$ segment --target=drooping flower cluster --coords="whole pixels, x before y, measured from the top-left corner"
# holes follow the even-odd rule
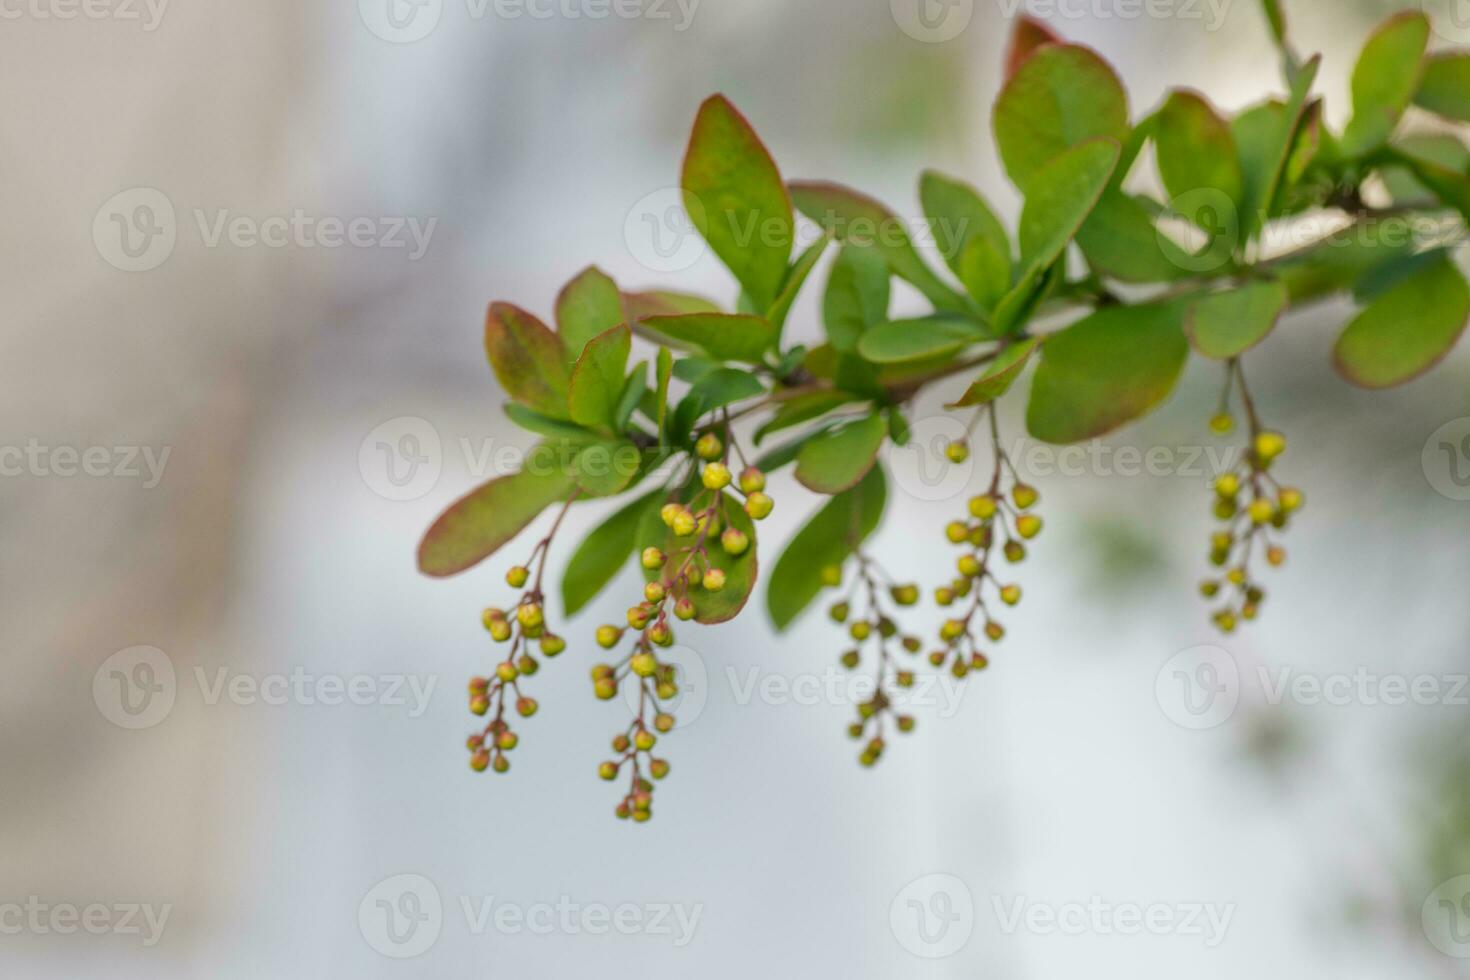
[[[649,575],[641,600],[627,610],[625,628],[607,624],[596,629],[596,642],[605,649],[617,648],[628,631],[635,633],[631,649],[621,661],[597,664],[591,672],[595,695],[605,701],[618,696],[629,682],[637,687],[635,718],[612,742],[615,757],[599,764],[599,775],[610,782],[628,767],[630,788],[615,809],[616,816],[642,822],[652,817],[653,782],[667,775],[670,763],[651,754],[660,736],[672,730],[676,720],[667,705],[679,692],[675,665],[661,661],[656,650],[672,646],[675,637],[669,614],[681,622],[696,618],[699,598],[720,593],[727,587],[727,572],[710,559],[715,548],[730,558],[742,556],[752,545],[749,535],[731,523],[728,509],[736,505],[727,489],[731,483],[724,442],[711,431],[696,442],[696,455],[703,460],[699,483],[688,503],[670,500],[658,512],[668,536],[661,542],[644,542],[639,562]],[[763,519],[772,509],[771,499],[764,493],[765,475],[753,466],[744,468],[738,484],[745,497],[744,511],[753,519]]]
[[[1020,585],[1002,581],[998,574],[998,555],[1011,565],[1023,561],[1027,554],[1025,542],[1041,533],[1042,517],[1030,512],[1039,500],[1039,492],[1021,479],[1000,442],[993,402],[982,407],[979,414],[988,416],[995,467],[987,490],[967,500],[967,518],[951,521],[945,528],[946,539],[962,551],[956,560],[956,578],[934,591],[939,606],[957,610],[940,626],[939,639],[945,645],[929,654],[931,665],[948,668],[957,679],[988,666],[989,658],[980,646],[979,632],[991,643],[999,642],[1006,633],[986,600],[1014,607],[1022,596]],[[968,458],[968,444],[955,442],[946,451],[953,462],[961,462]]]
[[[896,711],[889,685],[899,688],[912,688],[915,678],[914,670],[896,667],[893,646],[898,647],[912,657],[923,646],[917,636],[901,635],[897,622],[883,611],[881,577],[886,578],[875,562],[858,550],[854,554],[857,571],[846,596],[828,608],[833,622],[844,625],[854,645],[841,654],[839,661],[846,669],[855,670],[864,662],[864,647],[871,647],[875,665],[872,695],[856,706],[857,719],[848,726],[848,735],[856,740],[867,739],[858,760],[865,766],[871,766],[879,760],[886,745],[884,734],[885,721],[891,719],[897,731],[905,733],[912,731],[915,725],[914,716]],[[889,583],[886,588],[887,597],[898,607],[911,607],[919,601],[920,593],[917,585]],[[838,589],[842,583],[842,566],[832,565],[822,569],[823,584]],[[862,613],[854,616],[854,604],[861,604]]]
[[[1199,587],[1204,598],[1224,600],[1211,615],[1212,622],[1224,633],[1232,633],[1240,622],[1255,619],[1267,593],[1252,573],[1252,563],[1259,554],[1272,567],[1283,565],[1287,552],[1273,537],[1287,527],[1291,515],[1304,506],[1304,495],[1297,488],[1281,485],[1271,473],[1274,462],[1287,450],[1286,436],[1261,426],[1238,359],[1229,362],[1221,408],[1211,422],[1211,429],[1224,436],[1234,429],[1234,420],[1228,409],[1234,381],[1237,385],[1247,415],[1250,443],[1235,466],[1215,478],[1213,513],[1221,525],[1210,537],[1209,562],[1224,573],[1220,578],[1206,578]]]
[[[492,677],[476,676],[469,681],[469,709],[476,716],[491,718],[484,728],[471,734],[467,741],[471,768],[478,772],[490,769],[504,774],[510,767],[508,753],[518,746],[519,738],[506,713],[510,705],[521,718],[529,718],[539,709],[538,701],[521,691],[521,682],[537,673],[540,666],[531,649],[533,641],[542,655],[549,658],[558,656],[566,647],[565,639],[550,631],[546,623],[538,569],[535,582],[510,613],[498,607],[486,608],[482,614],[482,623],[495,644],[508,644],[504,659],[497,664]],[[524,588],[532,576],[527,565],[516,565],[508,571],[506,581],[513,588]],[[548,539],[535,546],[530,564],[539,556],[543,567]]]

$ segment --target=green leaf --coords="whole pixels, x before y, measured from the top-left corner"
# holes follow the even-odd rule
[[[1007,81],[1014,76],[1024,62],[1043,44],[1064,43],[1061,37],[1056,34],[1041,21],[1029,15],[1022,15],[1017,20],[1007,48],[1004,77]]]
[[[1185,318],[1185,331],[1194,348],[1206,357],[1224,360],[1235,357],[1258,344],[1272,331],[1286,307],[1289,297],[1286,285],[1276,281],[1262,281],[1209,294],[1192,304]]]
[[[948,407],[953,408],[972,406],[992,402],[1005,394],[1017,379],[1034,351],[1040,343],[1040,338],[1029,338],[1009,345],[1001,351],[993,361],[988,364],[959,400]]]
[[[1181,277],[1196,266],[1185,251],[1160,230],[1144,204],[1118,189],[1110,187],[1102,196],[1077,233],[1076,240],[1095,272],[1124,282],[1135,283],[1169,282]]]
[[[613,429],[616,433],[626,431],[633,415],[647,391],[648,364],[645,360],[637,364],[626,380],[616,408]]]
[[[622,439],[611,440],[601,439],[582,446],[575,456],[573,464],[578,485],[585,494],[594,497],[604,497],[616,495],[628,487],[643,466],[643,455],[632,442]]]
[[[1470,122],[1470,52],[1445,52],[1430,57],[1425,65],[1422,83],[1414,98],[1416,104],[1443,117],[1463,122]]]
[[[761,317],[743,314],[696,313],[673,316],[651,316],[642,320],[643,324],[658,334],[692,345],[717,360],[758,364],[763,362],[765,352],[771,349],[777,340],[777,331],[773,324]]]
[[[569,396],[569,408],[572,419],[585,426],[615,430],[620,400],[625,383],[625,372],[631,349],[631,330],[625,323],[596,336],[587,343],[572,372]]]
[[[862,335],[858,345],[858,352],[869,361],[881,364],[920,360],[954,353],[988,337],[974,322],[951,316],[937,316],[892,321],[875,326]]]
[[[1242,200],[1244,179],[1234,138],[1229,126],[1206,100],[1197,93],[1181,90],[1172,93],[1159,113],[1154,139],[1160,176],[1169,194],[1176,198],[1193,191],[1208,189],[1220,192],[1238,208]]]
[[[823,591],[822,568],[831,565],[843,565],[854,549],[870,536],[880,523],[886,503],[886,483],[882,468],[875,465],[858,485],[830,498],[791,540],[772,571],[767,592],[768,609],[777,630],[785,629]]]
[[[682,180],[686,208],[696,228],[762,310],[773,305],[783,281],[796,232],[791,203],[774,161],[746,119],[722,96],[716,95],[703,102],[696,118],[683,165]]]
[[[1008,248],[1003,253],[993,241],[975,235],[965,243],[958,261],[957,274],[965,288],[984,310],[992,311],[1009,290],[1011,285],[1012,263]]]
[[[889,439],[897,446],[906,446],[910,441],[912,433],[910,425],[906,417],[898,406],[889,406],[885,412],[888,424]]]
[[[686,398],[695,402],[700,406],[697,416],[745,399],[765,395],[767,391],[758,378],[747,371],[728,368],[719,368],[703,377],[691,389]]]
[[[1441,253],[1372,301],[1345,329],[1335,348],[1334,358],[1338,371],[1352,383],[1369,388],[1384,388],[1407,382],[1426,371],[1446,355],[1460,335],[1470,314],[1470,287],[1445,253]]]
[[[1077,45],[1046,45],[1027,58],[1001,92],[994,109],[994,126],[999,151],[1010,179],[1029,195],[1029,186],[1047,163],[1068,149],[1091,139],[1108,138],[1122,145],[1129,132],[1127,96],[1114,70],[1092,50]]]
[[[692,385],[702,380],[705,376],[718,370],[724,365],[719,361],[695,356],[680,359],[674,363],[672,371],[673,377]]]
[[[598,438],[597,434],[587,429],[568,421],[547,416],[519,404],[511,402],[504,405],[504,413],[515,423],[528,431],[562,440],[579,441],[590,441]]]
[[[823,320],[827,337],[836,350],[848,353],[855,351],[860,337],[870,327],[888,319],[891,274],[885,261],[876,249],[849,244],[842,247],[831,269],[823,301]]]
[[[564,346],[560,338],[533,315],[509,303],[493,303],[489,308],[485,330],[485,347],[494,374],[508,395],[514,400],[544,415],[560,419],[569,418],[567,401],[570,377]]]
[[[688,590],[695,607],[695,621],[704,624],[722,623],[734,618],[743,608],[753,589],[758,575],[757,552],[757,537],[755,525],[735,498],[727,493],[721,493],[723,523],[746,534],[750,542],[747,550],[738,556],[731,556],[713,539],[707,549],[709,564],[724,571],[726,575],[726,585],[718,592],[709,592],[697,586]],[[645,515],[639,527],[637,546],[655,545],[671,556],[692,545],[695,538],[678,538],[663,524],[657,508],[651,508]],[[711,498],[709,491],[701,490],[688,504],[692,509],[701,510]],[[670,572],[666,569],[644,571],[646,581],[655,581]]]
[[[835,423],[822,423],[818,428],[779,445],[766,452],[754,462],[755,467],[769,474],[795,461],[804,446],[825,433]]]
[[[854,486],[872,468],[887,433],[887,426],[882,416],[875,413],[862,419],[833,428],[804,446],[797,456],[796,479],[805,487],[817,493],[835,494]]]
[[[1035,438],[1052,443],[1071,443],[1104,434],[1147,413],[1165,399],[1172,390],[1188,356],[1188,345],[1181,326],[1184,304],[1176,302],[1149,305],[1104,307],[1069,328],[1047,338],[1041,348],[1041,360],[1032,384],[1027,413],[1027,428]]]
[[[1120,147],[1110,140],[1099,139],[1085,142],[1061,152],[1032,177],[1019,224],[1021,272],[1017,282],[996,309],[995,328],[1005,334],[1023,321],[1046,285],[1048,270],[1063,257],[1066,247],[1081,228],[1103,194],[1120,156]]]
[[[627,292],[623,294],[623,301],[629,317],[638,320],[653,316],[674,316],[696,313],[720,313],[720,307],[712,301],[696,295],[663,290],[637,292]]]
[[[1118,161],[1120,153],[1119,145],[1111,140],[1094,140],[1079,144],[1060,153],[1033,175],[1020,219],[1019,238],[1023,277],[1039,272],[1052,264],[1061,255],[1099,200]]]
[[[1456,209],[1470,221],[1470,175],[1415,153],[1404,152],[1391,149],[1387,153],[1391,159],[1406,166],[1420,184],[1429,189],[1438,200]]]
[[[565,616],[570,617],[587,605],[616,576],[638,544],[637,532],[646,512],[658,512],[666,491],[659,489],[634,500],[613,514],[589,533],[567,563],[561,589]]]
[[[569,468],[537,460],[537,449],[528,454],[527,468],[521,472],[489,481],[458,500],[439,516],[426,533],[418,548],[418,568],[426,575],[442,578],[469,568],[488,557],[511,540],[548,506],[569,497],[577,485]]]
[[[666,422],[669,388],[673,362],[672,353],[666,348],[660,348],[656,358],[655,417],[658,428],[661,443],[667,439]]]
[[[1385,166],[1379,171],[1394,204],[1400,206],[1433,207],[1440,197],[1414,175],[1416,161],[1426,161],[1448,170],[1451,176],[1463,178],[1470,170],[1470,149],[1455,136],[1447,133],[1410,136],[1398,140],[1386,151],[1392,158],[1400,160],[1400,166]]]
[[[557,297],[555,309],[558,332],[566,348],[570,368],[593,338],[627,321],[621,296],[614,281],[594,265],[584,270],[564,287]]]
[[[1262,4],[1273,39],[1279,47],[1284,47],[1287,43],[1287,26],[1284,14],[1279,0],[1262,0]]]
[[[1300,254],[1273,266],[1273,271],[1288,288],[1291,305],[1298,306],[1342,290],[1350,290],[1379,270],[1391,268],[1411,255],[1413,244],[1410,236],[1348,234],[1334,236]]]
[[[976,295],[976,288],[988,296],[998,297],[1009,286],[1010,264],[1010,244],[1006,231],[978,191],[969,185],[931,170],[921,176],[920,197],[939,250],[945,261],[978,300],[985,304],[986,296]],[[993,275],[998,263],[991,261],[998,258],[1004,261],[1004,282],[998,294],[993,288]],[[967,245],[980,242],[968,265],[964,260]],[[969,277],[976,278],[976,287],[970,287]]]
[[[1269,214],[1273,213],[1280,185],[1305,111],[1306,101],[1320,67],[1320,56],[1314,56],[1300,68],[1292,84],[1291,92],[1285,106],[1267,103],[1240,114],[1231,125],[1239,154],[1244,181],[1241,201],[1240,226],[1241,241],[1247,240],[1263,227]]]
[[[921,259],[902,221],[881,203],[846,187],[831,182],[792,182],[789,186],[797,208],[811,220],[831,233],[839,242],[872,248],[882,255],[893,273],[913,284],[937,309],[964,312],[971,307],[965,298],[941,281]]]
[[[807,248],[792,264],[776,299],[766,314],[766,318],[774,325],[778,344],[783,329],[790,310],[811,272],[831,241],[830,236],[824,234],[817,242]]]
[[[753,440],[757,446],[770,434],[820,417],[837,408],[856,400],[852,394],[839,390],[821,389],[791,398],[781,403],[768,421],[755,431]]]
[[[1341,150],[1346,157],[1355,158],[1373,152],[1386,142],[1420,86],[1430,29],[1428,18],[1420,11],[1404,11],[1388,19],[1369,38],[1353,72],[1351,84],[1353,115],[1342,135]]]

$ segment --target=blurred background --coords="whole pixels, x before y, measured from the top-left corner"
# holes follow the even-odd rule
[[[1048,529],[1017,576],[1027,592],[989,671],[927,708],[874,772],[856,766],[844,698],[750,694],[749,680],[831,677],[842,639],[818,613],[777,637],[756,605],[732,625],[686,632],[689,692],[653,823],[638,828],[612,819],[615,793],[592,774],[625,710],[587,697],[592,627],[621,615],[632,573],[567,626],[571,650],[536,679],[542,712],[526,725],[509,776],[469,773],[463,683],[488,662],[477,610],[498,598],[515,549],[454,580],[428,581],[413,568],[417,538],[442,507],[494,472],[493,450],[529,444],[506,420],[480,345],[485,303],[506,298],[549,318],[559,285],[594,261],[627,288],[660,284],[728,299],[732,282],[708,253],[663,270],[639,224],[669,197],[697,103],[724,91],[760,131],[787,177],[839,179],[916,216],[918,172],[931,166],[972,180],[1013,220],[1020,201],[1001,173],[988,126],[1016,2],[965,0],[918,9],[900,0],[546,2],[337,0],[327,4],[29,0],[0,6],[5,215],[0,445],[13,465],[0,480],[0,613],[10,681],[0,688],[0,974],[17,977],[617,976],[1160,977],[1470,975],[1470,763],[1466,707],[1470,506],[1439,443],[1470,434],[1470,358],[1463,349],[1421,381],[1378,395],[1347,388],[1327,363],[1346,305],[1295,313],[1248,362],[1263,416],[1292,440],[1281,468],[1309,497],[1260,622],[1222,642],[1195,592],[1207,549],[1212,415],[1219,370],[1196,360],[1165,409],[1095,448],[1080,469],[1033,463]],[[1138,115],[1182,85],[1233,111],[1281,88],[1260,9],[1247,0],[1161,4],[1059,0],[1034,11],[1117,66]],[[958,381],[917,405],[918,448],[895,454],[890,511],[873,547],[898,576],[932,585],[949,572],[941,527],[989,473],[984,459],[942,488],[923,477]],[[1340,126],[1355,52],[1378,19],[1410,2],[1287,2],[1296,46],[1326,55],[1319,89]],[[763,560],[817,503],[786,477],[775,481]],[[1369,677],[1342,699],[1271,695],[1282,677]],[[1385,703],[1383,678],[1429,682],[1419,703]],[[575,508],[556,558],[612,508]],[[817,289],[809,289],[788,329],[819,337]],[[1457,39],[1457,4],[1431,4],[1441,46]],[[1022,390],[1001,407],[1009,441],[1021,439]],[[1120,927],[1129,910],[1161,909],[1158,929]],[[1165,450],[1158,472],[1143,471],[1122,448]],[[627,929],[596,918],[625,907]]]

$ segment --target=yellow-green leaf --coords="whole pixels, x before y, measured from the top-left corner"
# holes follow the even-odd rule
[[[1046,44],[1064,43],[1061,37],[1054,32],[1041,21],[1029,15],[1023,15],[1017,19],[1007,48],[1004,77],[1007,81],[1014,76],[1021,66],[1037,49]]]
[[[565,346],[569,362],[574,364],[589,341],[601,334],[627,321],[623,307],[622,298],[614,281],[594,265],[584,270],[564,287],[557,297],[555,310],[558,332]]]
[[[1285,105],[1268,102],[1238,115],[1232,124],[1232,133],[1238,149],[1244,178],[1239,220],[1239,234],[1242,241],[1251,237],[1264,225],[1268,216],[1274,212],[1278,193],[1305,111],[1307,99],[1321,64],[1320,56],[1315,56],[1300,67],[1292,83],[1290,95]]]
[[[1005,394],[1017,379],[1034,351],[1041,342],[1039,338],[1029,338],[1009,345],[991,362],[986,366],[960,399],[948,407],[957,408],[989,403]]]
[[[1388,19],[1370,36],[1355,67],[1351,82],[1353,115],[1342,135],[1341,148],[1344,155],[1351,158],[1363,156],[1379,148],[1386,142],[1420,87],[1430,28],[1428,19],[1422,11],[1404,11]]]
[[[792,538],[771,573],[767,593],[768,610],[777,629],[785,629],[823,590],[822,570],[829,565],[842,565],[857,547],[872,534],[881,520],[886,502],[886,484],[882,467],[874,466],[858,485],[831,498]]]
[[[1287,285],[1277,281],[1263,281],[1213,293],[1200,299],[1192,305],[1186,316],[1185,330],[1195,349],[1205,356],[1222,360],[1235,357],[1259,343],[1271,332],[1288,304]]]
[[[891,321],[874,326],[864,333],[858,342],[858,352],[867,360],[880,364],[906,362],[939,357],[956,352],[987,337],[977,324],[957,317],[936,315],[928,317]]]
[[[999,151],[1011,180],[1029,195],[1029,186],[1048,162],[1075,145],[1101,136],[1122,144],[1129,133],[1129,114],[1126,94],[1114,70],[1091,49],[1075,45],[1051,44],[1042,46],[1026,59],[1003,89],[994,108],[994,127]]]
[[[872,326],[887,320],[891,286],[891,274],[886,262],[875,248],[849,244],[842,247],[831,269],[823,300],[823,322],[828,339],[836,350],[846,353],[854,351],[862,334]]]
[[[797,457],[796,479],[805,487],[819,493],[834,494],[854,486],[873,466],[887,433],[888,426],[882,416],[875,413],[859,420],[832,428],[803,445]]]
[[[717,360],[761,364],[765,353],[775,345],[777,338],[776,327],[764,318],[751,315],[715,313],[693,313],[675,316],[646,316],[641,322],[654,332],[695,347]]]
[[[1208,189],[1220,192],[1238,207],[1243,195],[1243,175],[1234,138],[1229,126],[1206,100],[1195,92],[1180,90],[1172,93],[1158,115],[1154,137],[1160,177],[1169,194],[1175,198],[1193,191]]]
[[[1004,284],[999,292],[1003,293],[1009,284],[1010,244],[1005,229],[978,191],[968,184],[931,170],[921,175],[920,198],[939,251],[947,264],[968,288],[967,273],[977,280],[976,287],[983,292],[993,292],[992,275],[997,257],[1004,261]],[[967,247],[977,240],[989,247],[972,253],[968,269],[964,258]],[[983,303],[986,299],[971,288],[972,295]]]
[[[695,621],[704,624],[727,622],[739,613],[749,598],[758,577],[757,536],[755,525],[737,500],[731,494],[721,492],[719,496],[723,525],[742,531],[749,540],[749,547],[739,556],[728,555],[714,535],[705,543],[709,566],[725,571],[726,583],[720,591],[710,592],[694,583],[688,593],[695,606]],[[658,546],[675,564],[681,560],[676,554],[696,543],[694,537],[676,538],[659,517],[659,508],[649,508],[640,526],[636,547]],[[688,502],[692,510],[702,510],[713,498],[710,492],[702,490]],[[645,579],[650,582],[670,575],[676,568],[667,567],[660,570],[644,570]]]
[[[624,375],[631,350],[631,332],[627,324],[620,324],[591,339],[585,346],[573,369],[569,392],[569,409],[572,420],[586,426],[615,430],[620,400],[626,383]]]
[[[1386,388],[1414,379],[1434,365],[1453,347],[1470,315],[1470,287],[1444,252],[1424,258],[1412,272],[1377,297],[1351,321],[1337,342],[1334,360],[1339,371],[1351,382],[1367,388]]]
[[[696,119],[683,165],[682,182],[686,207],[692,222],[762,311],[773,305],[782,284],[795,235],[795,224],[789,197],[773,159],[745,118],[722,96],[716,95],[703,102]]]
[[[637,544],[637,532],[644,516],[651,510],[656,512],[663,501],[664,491],[660,489],[638,498],[617,511],[590,532],[567,563],[561,589],[565,615],[570,617],[580,610],[606,586],[626,563]]]
[[[811,220],[828,231],[840,242],[872,248],[882,255],[893,273],[913,284],[938,310],[967,311],[970,305],[964,298],[938,278],[921,259],[902,220],[878,201],[838,184],[818,181],[797,181],[790,184],[791,193],[798,209]]]
[[[1188,355],[1188,344],[1182,331],[1183,303],[1105,307],[1044,341],[1041,350],[1041,360],[1033,380],[1027,412],[1027,425],[1032,436],[1049,443],[1069,443],[1099,436],[1143,415],[1161,403],[1174,388]]]
[[[1470,53],[1456,51],[1437,54],[1427,60],[1422,81],[1414,100],[1419,106],[1447,118],[1470,123]]]
[[[543,445],[528,454],[526,470],[489,481],[452,504],[427,531],[418,549],[418,567],[424,574],[437,577],[449,576],[469,568],[488,557],[519,534],[543,509],[555,502],[567,499],[577,487],[571,467],[559,465],[554,453],[542,453]]]
[[[508,395],[514,400],[545,415],[559,419],[570,418],[567,402],[570,374],[564,346],[560,338],[532,314],[508,303],[492,303],[487,314],[485,330],[485,347],[494,374]]]

